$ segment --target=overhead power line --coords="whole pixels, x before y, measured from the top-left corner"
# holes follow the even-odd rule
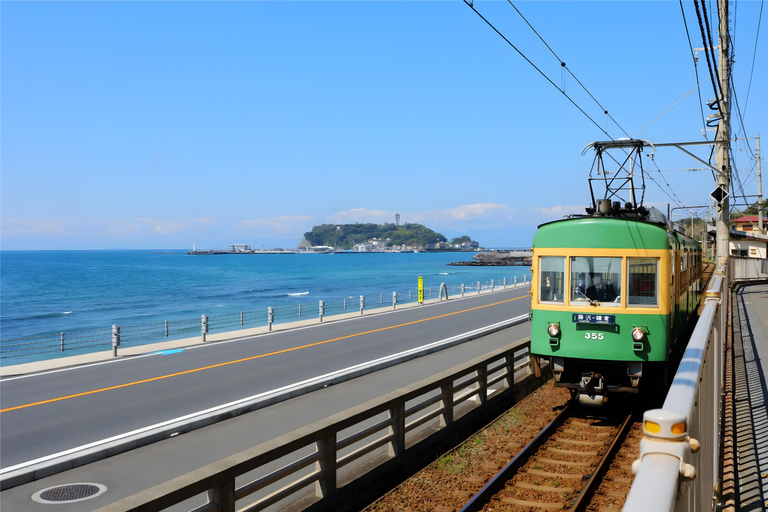
[[[699,5],[698,0],[694,0],[695,9],[703,43],[705,56],[712,85],[716,100],[717,108],[720,112],[720,99],[722,96],[718,84],[719,81],[712,69],[712,60],[714,60],[714,56],[710,57],[710,52],[706,49],[709,45],[709,40],[706,33],[709,29],[709,24],[707,19],[706,22],[707,28],[705,32],[704,22],[702,20],[702,16]],[[712,109],[712,105],[709,105]]]
[[[761,4],[757,27],[757,32],[755,40],[755,46],[753,54],[752,68],[750,74],[749,84],[744,106],[745,112],[748,103],[752,80],[755,65],[755,61],[757,50],[759,37],[764,1],[765,0],[761,0]]]
[[[488,20],[480,13],[475,8],[471,0],[463,0],[465,4],[469,7],[490,27],[511,47],[537,71],[554,87],[562,94],[588,119],[603,133],[612,140],[614,140],[608,132],[602,127],[577,104],[564,90],[559,87],[543,72],[504,35]]]
[[[700,86],[702,82],[699,77],[698,70],[696,63],[696,57],[693,48],[683,5],[682,0],[679,0],[680,7],[686,33],[687,37],[697,83],[700,85],[696,87],[699,99],[699,103],[704,131],[703,133],[705,138],[707,138],[706,125],[706,117],[703,110],[703,104]]]
[[[626,130],[610,115],[608,111],[581,82],[575,75],[567,65],[555,52],[531,24],[514,4],[511,0],[507,0],[508,2],[542,42],[550,51],[560,64],[562,68],[566,70],[590,97],[598,105],[605,115],[607,115],[626,136],[630,137]]]
[[[585,112],[563,89],[559,87],[538,67],[488,20],[474,7],[473,0],[463,0],[465,4],[469,7],[495,32],[527,62],[553,86],[571,102],[574,106],[611,140],[614,140],[609,133]],[[629,137],[629,135],[608,112],[580,81],[547,43],[510,0],[507,0],[510,4],[555,57],[561,65],[579,84],[611,120]],[[682,203],[673,190],[654,160],[654,163],[669,192],[665,189],[647,172],[643,170],[643,174],[649,178],[672,202],[681,207]],[[615,163],[621,167],[621,163],[608,153],[609,157],[614,160]],[[679,102],[694,90],[692,90],[677,102]]]

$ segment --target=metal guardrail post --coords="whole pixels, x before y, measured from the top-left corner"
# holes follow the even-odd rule
[[[208,490],[208,503],[216,504],[218,512],[235,512],[235,478],[229,478],[224,482],[218,486]]]
[[[209,330],[208,321],[208,316],[206,315],[202,315],[201,318],[201,335],[202,341],[204,344],[207,340],[208,328]]]
[[[64,350],[64,332],[61,332],[61,339],[60,344],[61,348],[60,349],[62,353]]]
[[[244,314],[241,310],[240,315],[240,320],[241,326],[244,325]]]
[[[503,289],[506,290],[507,284],[507,278],[505,278],[507,277],[503,278]]]
[[[272,325],[274,321],[274,311],[273,307],[268,307],[267,312],[267,318],[268,330],[271,331],[272,329]]]
[[[343,309],[345,312],[347,308],[346,303],[346,298],[344,298],[343,301]]]
[[[324,301],[320,300],[319,303],[319,321],[322,323],[325,310],[325,306]]]
[[[441,403],[442,409],[440,419],[440,426],[445,427],[453,423],[454,419],[453,408],[453,398],[454,394],[453,387],[453,380],[440,387],[442,396]]]
[[[337,486],[337,461],[336,438],[336,431],[331,435],[316,442],[316,448],[318,452],[322,454],[322,458],[316,463],[316,469],[321,472],[322,476],[316,483],[316,496],[320,498],[327,498],[336,494]]]
[[[393,310],[395,310],[397,305],[397,292],[395,291],[393,291],[393,303],[392,301]]]
[[[517,287],[517,276],[514,276],[513,281],[514,288],[515,287]]]
[[[164,323],[165,333],[165,337],[168,337],[169,335],[169,328],[167,319]],[[242,324],[242,318],[241,320],[241,326]]]
[[[120,343],[120,325],[112,325],[112,341],[113,357],[117,357],[117,350]]]
[[[481,365],[477,370],[478,382],[477,384],[478,388],[478,392],[476,396],[476,403],[480,405],[484,404],[487,400],[487,365]]]
[[[509,354],[505,356],[504,366],[505,368],[505,378],[507,385],[508,389],[512,389],[515,383],[514,370],[514,354]]]
[[[524,275],[523,278],[523,284],[527,284],[527,275]]]
[[[365,307],[365,299],[364,295],[360,295],[360,314],[363,315]]]
[[[390,416],[393,421],[390,430],[392,436],[392,440],[389,445],[388,450],[389,457],[395,457],[399,456],[405,452],[405,436],[406,432],[405,423],[406,416],[405,411],[405,403],[403,402],[390,410]]]
[[[380,294],[380,305],[383,305],[383,294]]]
[[[463,299],[465,292],[465,284],[463,283],[461,283],[461,296]]]
[[[481,283],[479,280],[477,283],[477,292],[479,296],[481,289]]]
[[[300,303],[298,306],[298,315],[300,319],[302,315],[302,306]]]
[[[495,289],[495,283],[493,279],[492,279],[490,283],[491,291],[493,292]]]

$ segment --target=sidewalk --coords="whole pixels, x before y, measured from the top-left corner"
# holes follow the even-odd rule
[[[768,374],[768,293],[768,284],[756,284],[740,287],[734,294],[733,311],[733,343],[734,359],[736,440],[738,459],[738,486],[737,509],[741,511],[759,511],[768,509],[768,409],[766,403],[768,392],[766,381]]]

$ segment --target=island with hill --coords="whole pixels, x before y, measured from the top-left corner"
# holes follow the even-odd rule
[[[418,223],[406,223],[401,225],[393,223],[376,224],[372,223],[356,223],[354,224],[324,224],[313,227],[311,231],[304,233],[304,237],[297,249],[302,250],[311,250],[315,248],[326,248],[339,251],[374,252],[415,251],[471,251],[478,250],[479,244],[466,235],[449,240],[444,235]]]

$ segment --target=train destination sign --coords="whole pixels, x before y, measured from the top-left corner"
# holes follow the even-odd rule
[[[575,323],[591,323],[600,324],[615,325],[615,315],[607,315],[585,314],[572,314],[572,321]]]

